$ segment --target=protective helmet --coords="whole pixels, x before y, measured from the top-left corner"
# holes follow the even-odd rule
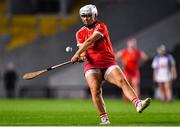
[[[96,15],[97,17],[98,13],[97,9],[95,5],[93,5],[89,4],[91,5],[86,5],[80,8],[79,12],[80,16],[83,15],[87,15],[89,14]]]

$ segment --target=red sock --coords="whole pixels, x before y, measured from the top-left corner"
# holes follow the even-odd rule
[[[138,104],[141,100],[139,98],[135,98],[132,100],[132,104],[133,103],[136,108]]]
[[[101,118],[106,117],[108,117],[107,113],[104,113],[100,114],[100,116]]]

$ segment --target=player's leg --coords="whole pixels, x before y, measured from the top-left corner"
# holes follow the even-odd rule
[[[171,101],[172,99],[172,84],[170,82],[166,82],[164,85],[166,98],[166,101]]]
[[[139,76],[136,76],[132,77],[132,79],[131,83],[133,83],[131,85],[133,88],[137,96],[140,97],[140,85],[139,87],[140,83],[140,77]]]
[[[132,79],[131,81],[132,76],[126,71],[124,71],[125,77],[126,75],[127,80],[132,87],[131,83],[132,85]],[[130,101],[122,91],[122,98],[124,102],[130,102]]]
[[[155,84],[154,89],[154,98],[160,100],[161,100],[162,97],[161,96],[160,89],[158,84],[159,83]]]
[[[101,84],[102,79],[101,75],[100,75],[96,73],[90,75],[89,74],[86,78],[87,81],[89,86],[92,97],[92,100],[95,105],[97,109],[100,114],[103,113],[107,112],[105,110],[105,108],[104,101],[102,97],[102,93]]]
[[[161,101],[165,101],[166,96],[165,93],[165,88],[164,83],[160,82],[162,83],[159,83],[160,92],[161,96]]]
[[[108,72],[107,73],[108,69],[107,70],[105,74],[105,79],[109,82],[121,88],[122,88],[123,92],[125,95],[129,100],[133,100],[134,98],[138,98],[134,91],[134,90],[129,83],[126,78],[121,69],[117,67],[114,67],[116,68],[112,68],[114,69],[112,70]]]
[[[101,120],[101,124],[110,124],[106,109],[104,99],[103,101],[101,83],[102,83],[102,76],[101,72],[97,69],[93,69],[86,71],[85,76],[89,86],[91,92],[92,98],[92,100],[100,116]]]
[[[135,94],[134,90],[130,85],[122,71],[119,67],[120,66],[114,65],[110,67],[106,70],[105,75],[105,79],[109,82],[116,85],[121,88],[128,99],[133,102],[137,110],[137,112],[141,112],[150,104],[151,100],[152,99],[148,98],[144,100],[140,100],[136,94]]]

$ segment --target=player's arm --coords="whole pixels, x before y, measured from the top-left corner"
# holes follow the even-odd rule
[[[172,67],[172,73],[174,81],[176,78],[177,80],[177,71],[175,63]]]
[[[154,68],[153,71],[153,77],[152,77],[154,82],[156,82],[156,79],[157,69]]]
[[[140,51],[140,60],[138,62],[139,65],[143,64],[145,62],[149,59],[146,53],[142,51]]]
[[[141,52],[141,58],[144,62],[148,60],[149,59],[146,53],[142,51]]]
[[[172,78],[175,80],[177,79],[177,74],[176,63],[172,55],[169,55],[168,57],[169,59],[167,60],[171,60],[168,62],[170,62],[172,66],[171,67]]]
[[[177,79],[177,74],[176,63],[173,57],[173,56],[170,55],[169,58],[170,56],[170,61],[172,66],[171,69],[172,77],[174,80]]]
[[[97,32],[95,32],[86,40],[85,41],[79,48],[72,58],[71,60],[73,64],[74,63],[78,62],[80,55],[88,49],[92,43],[94,43],[102,37],[102,35]]]
[[[117,62],[118,61],[121,60],[118,58],[122,57],[122,51],[121,50],[119,51],[115,54],[115,58]]]
[[[153,78],[152,76],[154,82],[156,82],[156,78],[158,69],[157,61],[154,57],[151,67],[152,65],[153,72],[153,76],[152,74]]]
[[[84,62],[86,59],[86,51],[82,53],[81,53],[79,57],[78,62]],[[82,46],[77,47],[80,48]]]

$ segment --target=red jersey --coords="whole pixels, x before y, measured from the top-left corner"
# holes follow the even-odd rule
[[[125,50],[122,50],[120,58],[123,62],[124,66],[124,69],[127,70],[131,71],[136,70],[139,68],[138,65],[139,60],[141,57],[141,51],[137,49],[133,51],[128,51],[127,49],[123,49]]]
[[[93,68],[106,68],[110,66],[110,65],[117,64],[115,60],[115,55],[112,46],[108,32],[108,30],[105,24],[101,22],[97,21],[96,22],[92,28],[90,29],[86,27],[85,26],[80,29],[76,34],[77,44],[79,46],[84,43],[84,41],[88,38],[95,32],[99,33],[102,37],[98,40],[97,41],[92,43],[92,44],[86,51],[86,57],[87,59],[85,63],[85,68],[83,69],[87,70]]]

